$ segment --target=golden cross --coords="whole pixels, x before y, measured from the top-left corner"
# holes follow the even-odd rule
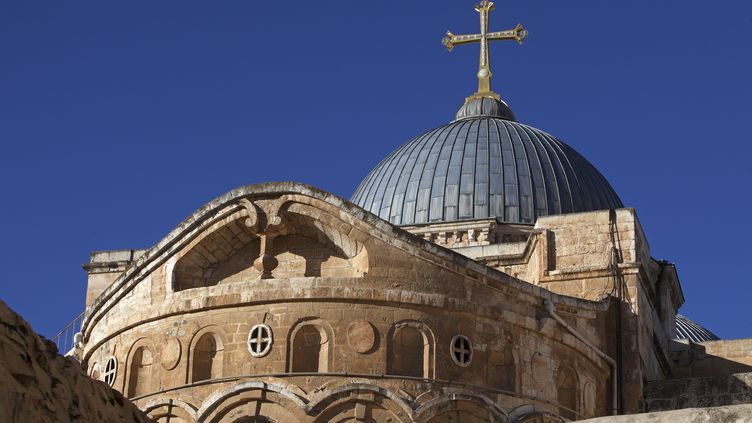
[[[489,14],[494,8],[494,3],[487,0],[483,0],[475,6],[475,10],[480,14],[480,34],[454,35],[448,30],[442,42],[450,52],[456,44],[457,45],[480,42],[480,61],[478,75],[478,91],[469,98],[486,97],[491,97],[496,99],[500,99],[499,95],[492,91],[490,80],[492,75],[489,63],[488,42],[498,40],[516,40],[520,45],[528,33],[520,23],[513,29],[494,32],[488,32],[488,26]]]

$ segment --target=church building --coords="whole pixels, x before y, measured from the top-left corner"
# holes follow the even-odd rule
[[[492,90],[488,43],[499,40],[522,42],[528,33],[522,26],[495,32],[487,25],[494,3],[483,0],[475,7],[480,17],[480,32],[467,35],[446,34],[442,43],[449,49],[471,43],[481,46],[477,91],[465,99],[452,121],[407,140],[368,172],[349,201],[302,183],[266,183],[235,188],[203,205],[150,249],[95,252],[84,267],[88,275],[85,318],[73,353],[92,377],[113,386],[159,423],[364,422],[420,423],[477,422],[561,422],[610,415],[718,404],[722,389],[710,401],[691,388],[705,379],[751,371],[752,340],[723,341],[677,313],[685,300],[675,265],[652,256],[636,210],[624,205],[603,174],[573,148],[544,131],[517,121],[509,105]],[[728,403],[740,401],[729,391]]]

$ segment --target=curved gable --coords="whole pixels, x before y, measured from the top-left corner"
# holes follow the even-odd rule
[[[469,278],[483,285],[509,287],[511,291],[550,299],[554,294],[480,264],[457,253],[417,237],[336,196],[303,184],[291,183],[269,183],[241,187],[219,197],[200,208],[142,256],[88,307],[82,330],[87,343],[94,327],[110,311],[127,317],[127,326],[223,304],[278,301],[315,296],[345,296],[362,285],[354,281],[367,275],[372,281],[370,288],[374,299],[382,297],[433,304],[442,296],[434,296],[438,281],[444,280],[442,287],[450,297],[465,298],[467,286],[460,281]],[[420,284],[421,295],[417,297],[401,295],[400,284]],[[182,296],[181,292],[202,287],[210,290],[200,295]],[[592,308],[594,303],[568,298],[560,300]],[[114,334],[123,329],[123,321],[119,327],[103,328],[102,333]],[[294,291],[292,296],[280,294],[283,284]],[[326,279],[331,287],[319,287],[318,279]],[[291,283],[278,284],[283,278]]]

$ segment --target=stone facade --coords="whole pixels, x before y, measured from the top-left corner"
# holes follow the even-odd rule
[[[150,250],[95,253],[86,267],[90,280],[80,359],[93,377],[106,380],[159,422],[317,422],[340,421],[383,422],[538,422],[571,420],[643,410],[644,382],[673,378],[681,358],[673,341],[675,315],[684,300],[674,265],[651,258],[646,238],[632,208],[539,218],[534,226],[500,224],[489,219],[398,228],[331,194],[297,183],[252,185],[234,190],[203,206]]]
[[[479,262],[559,294],[596,301],[605,298],[618,298],[622,306],[620,318],[612,320],[605,332],[611,337],[622,334],[608,346],[608,353],[614,358],[620,349],[622,357],[621,397],[624,411],[639,412],[643,381],[663,379],[671,374],[669,353],[671,340],[675,331],[674,325],[676,312],[684,301],[676,270],[672,264],[651,258],[649,247],[634,209],[619,209],[544,217],[539,219],[525,242],[496,244],[479,247],[460,247],[455,250]],[[599,335],[590,333],[590,340]]]
[[[600,349],[607,349],[607,323],[614,312],[613,300],[590,301],[559,295],[483,265],[395,227],[331,195],[304,186],[275,184],[241,188],[206,205],[150,250],[141,254],[89,307],[82,331],[86,342],[81,358],[91,373],[103,377],[109,362],[116,362],[113,384],[155,418],[173,421],[230,421],[251,411],[276,421],[328,421],[347,417],[361,421],[450,421],[458,416],[465,421],[508,421],[510,415],[575,417],[602,415],[610,402],[610,365],[547,314],[543,301],[551,301],[557,313]],[[254,357],[249,340],[251,329],[259,324],[269,328],[266,342],[271,343],[268,353]],[[98,254],[88,269],[111,268]],[[457,335],[465,337],[467,344],[457,344]]]

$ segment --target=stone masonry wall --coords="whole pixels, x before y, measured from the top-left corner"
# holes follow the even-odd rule
[[[277,413],[290,408],[284,401],[294,401],[300,414],[282,421],[313,421],[341,409],[342,413],[376,413],[383,409],[366,392],[375,392],[382,404],[396,404],[419,421],[437,421],[422,413],[453,413],[444,407],[467,406],[497,409],[502,414],[531,403],[550,413],[600,415],[607,410],[609,366],[588,347],[547,316],[542,300],[551,299],[560,315],[600,348],[607,349],[608,304],[562,297],[480,265],[379,221],[310,197],[291,198],[282,212],[278,198],[252,198],[260,213],[280,216],[274,249],[266,250],[279,261],[272,278],[262,278],[256,266],[249,268],[262,247],[241,239],[239,228],[257,238],[256,225],[234,201],[212,210],[205,221],[185,223],[186,232],[175,231],[142,257],[91,306],[82,330],[85,335],[84,357],[92,374],[100,373],[111,359],[118,363],[113,385],[138,401],[153,417],[166,416],[160,408],[170,400],[181,401],[185,420],[220,421],[231,414],[213,417],[213,412],[234,413],[235,402],[223,405],[224,398],[251,391],[284,392],[288,400],[279,399]],[[249,350],[249,330],[261,323],[268,325],[275,339],[268,354],[252,357]],[[317,358],[311,375],[297,375],[296,366],[299,327],[313,326],[299,346],[312,345]],[[464,335],[473,345],[473,361],[463,366],[453,362],[452,348],[456,335]],[[212,359],[204,377],[196,377],[200,341],[207,335],[212,337]],[[355,380],[359,384],[358,399],[372,404],[362,409],[338,402]],[[413,351],[420,348],[420,355],[404,354],[424,369],[394,371],[402,357],[395,351]],[[422,340],[399,340],[396,334],[406,326],[418,329]],[[189,266],[180,268],[180,261],[188,256]],[[182,286],[180,276],[194,277]],[[206,261],[190,255],[199,250]]]
[[[687,341],[673,341],[671,355],[673,376],[677,378],[728,375],[734,373],[741,373],[752,372],[752,339],[738,339],[734,340],[722,340],[699,343],[691,343]]]
[[[743,373],[723,376],[677,379],[660,381],[648,383],[645,388],[644,411],[660,411],[696,407],[709,407],[738,404],[752,404],[752,373]]]
[[[542,217],[537,222],[522,253],[493,257],[475,257],[485,264],[560,294],[596,301],[606,296],[617,296],[617,283],[624,288],[620,295],[624,299],[622,333],[624,365],[624,409],[630,412],[639,412],[639,400],[642,394],[642,381],[662,379],[667,373],[667,337],[663,328],[669,327],[664,320],[673,319],[674,313],[660,313],[656,311],[657,294],[656,287],[662,267],[650,257],[649,246],[634,210],[625,208],[613,211],[601,211]],[[673,297],[664,297],[673,302],[665,307],[674,311],[680,306]],[[607,330],[609,334],[616,334],[616,321],[612,320]],[[608,355],[616,356],[615,350],[607,350]]]

